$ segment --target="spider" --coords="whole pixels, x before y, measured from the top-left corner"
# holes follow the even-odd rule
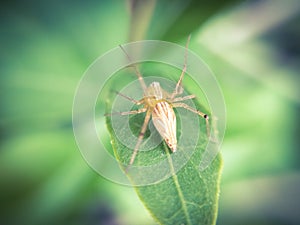
[[[182,101],[195,98],[195,95],[180,96],[183,92],[182,83],[187,67],[187,51],[191,36],[189,35],[186,43],[185,50],[184,65],[179,79],[176,84],[174,91],[169,93],[161,87],[159,82],[153,82],[147,87],[145,82],[138,68],[133,64],[132,66],[143,90],[143,98],[139,100],[134,99],[121,93],[117,92],[117,94],[138,105],[144,106],[142,108],[135,110],[124,112],[119,112],[118,115],[131,115],[135,114],[146,113],[144,121],[138,136],[138,139],[133,151],[132,155],[126,170],[127,171],[134,162],[140,146],[143,140],[148,124],[151,118],[154,126],[172,152],[176,152],[177,148],[176,125],[176,117],[173,108],[180,107],[197,114],[205,119],[208,138],[210,133],[209,124],[209,119],[208,115],[196,109],[195,109],[184,103]],[[131,61],[130,57],[122,46],[120,44],[120,47],[130,61]],[[109,116],[113,114],[105,114]]]

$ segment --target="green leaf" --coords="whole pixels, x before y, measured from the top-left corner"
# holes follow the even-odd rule
[[[180,224],[191,225],[197,224],[206,225],[216,224],[218,202],[220,173],[222,161],[219,153],[213,162],[203,171],[199,171],[199,165],[207,143],[207,139],[205,130],[205,126],[201,126],[201,130],[196,148],[192,155],[181,169],[176,174],[175,169],[175,164],[171,155],[176,153],[171,153],[164,141],[154,149],[150,151],[139,151],[135,160],[134,165],[143,166],[148,166],[166,159],[171,174],[168,178],[154,181],[156,176],[160,171],[145,172],[144,174],[135,173],[135,175],[127,174],[139,197],[145,206],[150,212],[154,219],[161,224],[168,225]],[[122,164],[121,168],[128,164],[132,154],[132,149],[126,147],[116,135],[113,129],[111,118],[107,117],[107,126],[111,136],[112,141],[112,145],[116,159]],[[134,115],[129,117],[129,123],[132,133],[136,136],[139,132],[144,120],[144,114]],[[149,176],[155,177],[152,184],[141,186],[135,186],[137,180],[135,176],[143,178]],[[148,128],[144,140],[151,134]],[[195,102],[197,108],[201,109],[201,105]],[[180,132],[180,125],[178,128],[178,135]],[[107,106],[111,107],[110,102]],[[199,121],[203,124],[205,121]],[[179,118],[184,120],[186,118]]]
[[[140,198],[156,220],[165,225],[170,224],[188,224],[193,225],[197,224],[206,225],[216,224],[219,188],[219,175],[221,160],[219,156],[216,159],[207,170],[201,173],[198,169],[197,157],[198,159],[200,155],[196,153],[184,168],[170,178],[158,184],[135,188]]]

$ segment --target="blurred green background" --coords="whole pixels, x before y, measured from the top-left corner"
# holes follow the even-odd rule
[[[224,164],[221,187],[218,224],[239,225],[287,225],[300,224],[300,169],[299,165],[300,153],[300,122],[299,118],[300,104],[300,2],[296,0],[208,1],[90,1],[44,1],[4,1],[1,6],[0,55],[0,200],[0,225],[17,224],[116,224],[125,225],[156,224],[138,199],[133,189],[113,183],[101,177],[86,164],[76,145],[72,130],[72,103],[77,84],[87,67],[99,56],[120,44],[140,39],[158,39],[184,44],[188,34],[192,34],[190,49],[203,58],[215,74],[223,91],[227,107],[227,130],[222,149]]]

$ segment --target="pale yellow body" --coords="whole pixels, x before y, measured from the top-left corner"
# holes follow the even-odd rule
[[[152,120],[155,127],[161,136],[165,141],[173,153],[175,152],[177,147],[176,128],[176,117],[173,109],[170,103],[166,99],[169,97],[167,92],[163,90],[158,82],[154,82],[148,87],[147,92],[148,96],[144,98],[144,99],[152,113]]]

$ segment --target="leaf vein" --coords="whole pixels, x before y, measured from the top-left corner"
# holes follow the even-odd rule
[[[164,145],[166,153],[167,153],[168,159],[168,160],[172,174],[172,178],[175,184],[177,192],[178,192],[179,197],[182,207],[183,211],[187,221],[187,224],[191,225],[192,224],[191,221],[188,211],[185,199],[179,183],[178,178],[174,169],[173,163],[167,147]]]

